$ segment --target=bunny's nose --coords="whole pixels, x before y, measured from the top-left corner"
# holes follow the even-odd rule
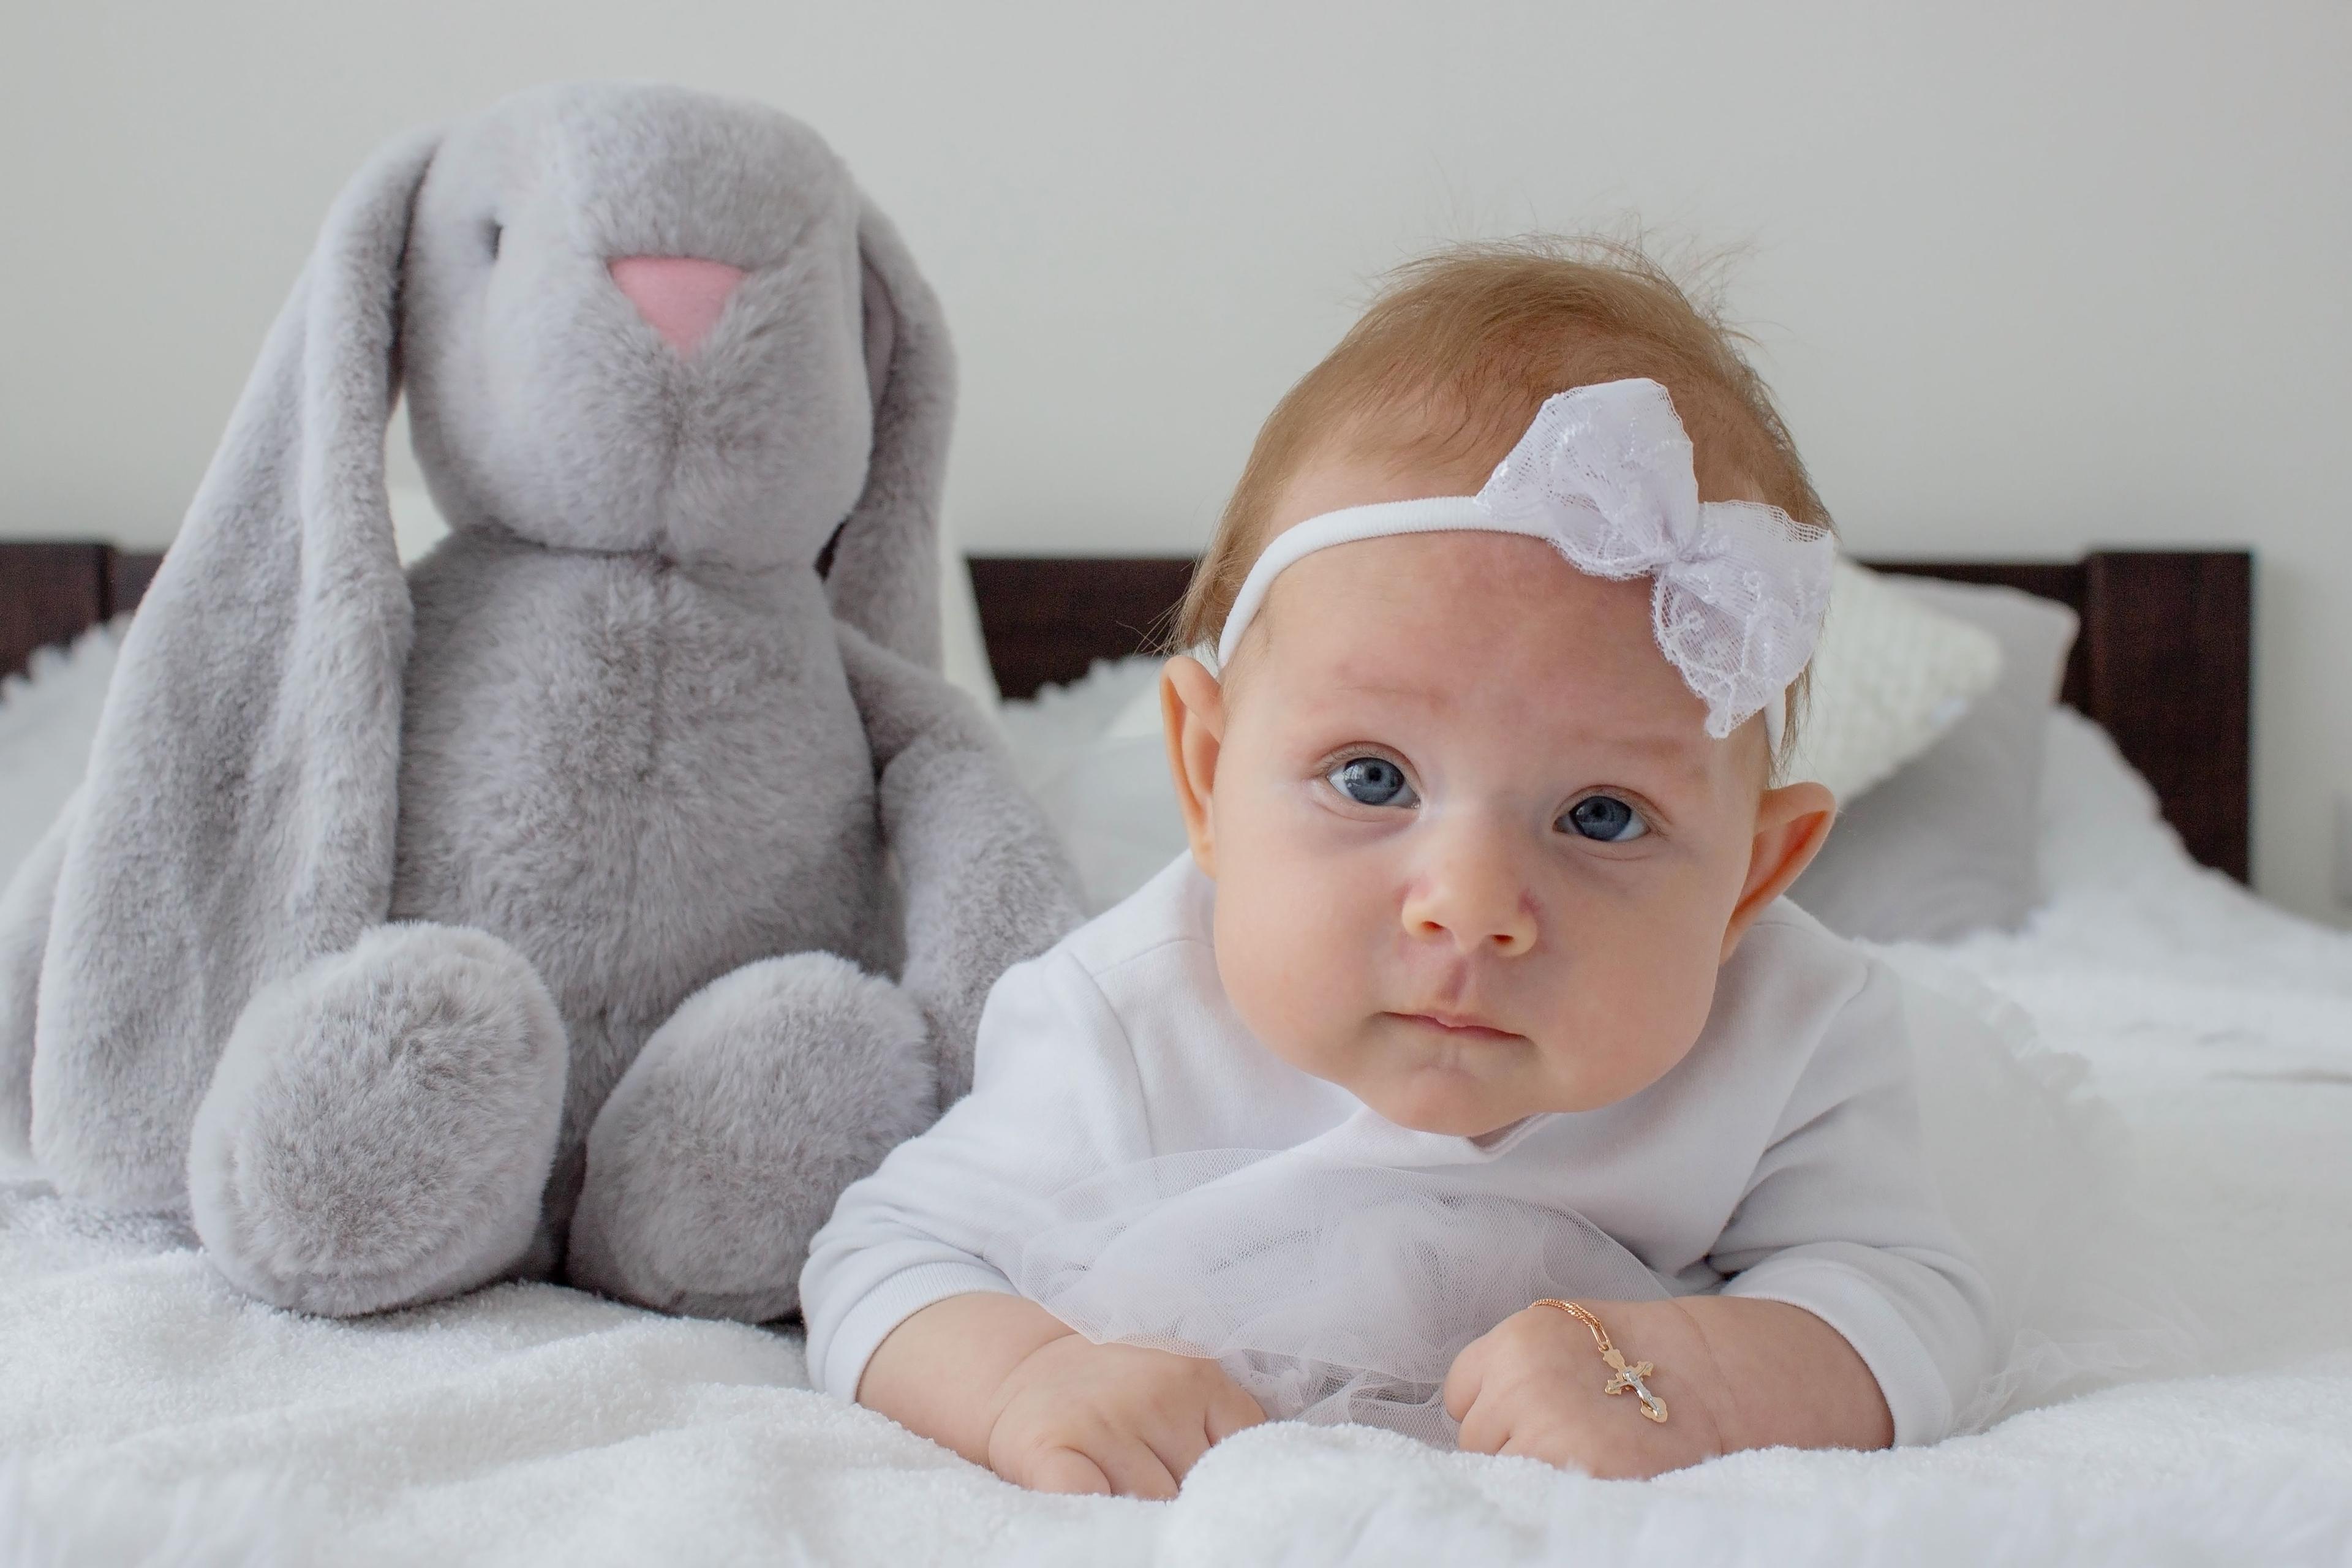
[[[743,269],[719,262],[690,258],[635,256],[613,258],[607,266],[615,284],[643,316],[683,357],[691,357],[719,317],[730,295],[745,275]]]

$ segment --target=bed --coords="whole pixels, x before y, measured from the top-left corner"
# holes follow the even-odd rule
[[[306,1320],[252,1305],[213,1279],[174,1221],[79,1212],[21,1173],[0,1186],[0,1561],[230,1563],[979,1562],[1119,1563],[1535,1562],[2352,1562],[2352,937],[2291,918],[2245,891],[2251,563],[2242,552],[2112,552],[2052,563],[1903,563],[1898,571],[2012,585],[2071,605],[2081,618],[2035,798],[2045,886],[2020,928],[1882,948],[1922,985],[1974,988],[2017,1010],[2115,1110],[2168,1274],[2204,1328],[2193,1362],[2026,1411],[1937,1447],[1877,1454],[1750,1452],[1639,1486],[1437,1452],[1364,1428],[1259,1427],[1212,1451],[1173,1504],[1030,1497],[873,1415],[809,1393],[793,1333],[660,1318],[551,1286],[511,1286],[357,1324]],[[975,560],[977,616],[1018,758],[1036,788],[1076,777],[1150,677],[1135,659],[1175,597],[1183,562]],[[0,546],[0,668],[130,606],[151,564],[99,546]],[[43,654],[36,688],[89,697],[71,678],[103,650],[85,636],[72,655]]]

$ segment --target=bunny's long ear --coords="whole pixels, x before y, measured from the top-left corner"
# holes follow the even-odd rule
[[[939,300],[917,269],[895,227],[867,201],[860,217],[868,373],[875,401],[873,451],[864,491],[836,536],[826,583],[835,615],[904,658],[937,669],[940,664],[938,518],[954,404],[953,354]]]
[[[387,913],[393,868],[403,682],[412,612],[394,547],[384,480],[384,433],[394,392],[399,278],[415,199],[438,137],[419,133],[384,148],[341,195],[268,341],[219,449],[125,639],[93,749],[81,814],[68,843],[38,985],[32,1089],[34,1155],[62,1190],[123,1207],[184,1207],[189,1127],[230,1029],[255,989],[352,942]]]

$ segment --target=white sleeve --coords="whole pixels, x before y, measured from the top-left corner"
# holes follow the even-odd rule
[[[873,1174],[847,1188],[813,1245],[800,1281],[810,1376],[818,1390],[851,1399],[872,1352],[898,1324],[926,1306],[954,1295],[1013,1289],[982,1257],[991,1238],[1029,1229],[1060,1189],[1111,1164],[1149,1156],[1142,1096],[1123,1026],[1090,975],[1066,948],[1007,970],[985,1002],[977,1032],[973,1089],[929,1130],[893,1151]]]
[[[1943,1212],[1926,1163],[1911,1056],[1897,982],[1891,970],[1874,962],[1861,992],[1831,1021],[1709,1262],[1730,1278],[1723,1294],[1780,1301],[1812,1311],[1847,1340],[1874,1374],[1889,1406],[1898,1445],[1935,1442],[1950,1433],[1957,1411],[1988,1372],[1992,1301],[1986,1279]]]

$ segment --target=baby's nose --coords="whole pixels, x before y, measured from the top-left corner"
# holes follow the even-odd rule
[[[636,256],[613,258],[607,265],[614,281],[642,315],[682,357],[691,357],[721,314],[729,299],[745,274],[743,269],[720,262],[691,258]]]
[[[1448,940],[1465,955],[1482,952],[1493,956],[1514,957],[1531,950],[1538,934],[1536,912],[1522,879],[1513,874],[1506,858],[1492,855],[1450,857],[1432,869],[1408,894],[1402,915],[1408,932],[1422,940]]]

